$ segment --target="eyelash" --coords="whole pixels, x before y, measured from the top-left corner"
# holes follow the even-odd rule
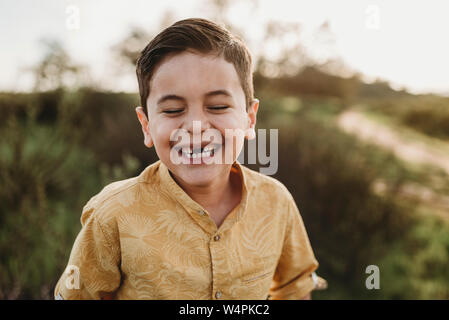
[[[218,105],[216,106],[208,107],[209,109],[216,110],[224,110],[230,107],[226,105]]]
[[[218,106],[214,106],[208,107],[208,109],[213,110],[224,110],[230,107],[227,105],[216,105]],[[167,114],[175,114],[180,113],[185,109],[177,109],[175,110],[164,110],[163,112]]]
[[[183,111],[183,109],[179,109],[175,110],[164,110],[163,113],[170,114],[174,114],[179,113]]]

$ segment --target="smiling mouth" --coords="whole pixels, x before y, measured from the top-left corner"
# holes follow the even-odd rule
[[[217,144],[218,145],[209,145],[201,148],[183,147],[178,147],[178,153],[179,155],[188,159],[197,159],[202,158],[200,159],[210,158],[214,156],[217,151],[222,146]]]

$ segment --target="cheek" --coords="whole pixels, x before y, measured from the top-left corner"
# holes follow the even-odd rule
[[[165,121],[154,119],[156,120],[151,123],[150,130],[151,134],[156,148],[165,148],[169,146],[170,142],[170,138],[171,134],[176,127],[171,121]]]
[[[233,113],[228,116],[224,117],[221,118],[217,120],[217,126],[223,129],[234,129],[238,129],[245,130],[247,127],[247,117],[246,113]]]
[[[227,145],[234,145],[234,151],[238,151],[242,148],[244,143],[245,131],[247,128],[247,123],[246,119],[245,114],[240,115],[234,115],[231,117],[221,119],[220,126],[221,131],[223,135],[226,140]],[[236,130],[236,134],[233,138],[225,135],[226,129]]]

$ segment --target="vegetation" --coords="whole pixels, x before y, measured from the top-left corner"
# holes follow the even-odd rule
[[[366,101],[372,111],[375,111],[391,117],[395,119],[400,123],[430,136],[447,141],[449,141],[449,98],[446,98],[433,95],[423,95],[417,96],[406,95],[392,99],[378,98],[374,99],[370,99]]]

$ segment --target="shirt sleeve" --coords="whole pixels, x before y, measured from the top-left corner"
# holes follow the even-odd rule
[[[309,239],[307,235],[303,221],[298,209],[292,197],[288,206],[288,214],[286,232],[282,251],[273,279],[269,294],[270,299],[275,300],[291,300],[302,299],[316,287],[316,280],[312,275],[318,267],[318,263],[313,253]]]
[[[54,292],[55,299],[71,300],[72,299],[110,299],[118,288],[120,284],[121,277],[120,268],[120,248],[117,236],[116,227],[113,219],[106,219],[99,217],[100,212],[92,207],[88,203],[84,208],[81,220],[82,228],[76,239],[72,249],[67,267],[57,283]]]

